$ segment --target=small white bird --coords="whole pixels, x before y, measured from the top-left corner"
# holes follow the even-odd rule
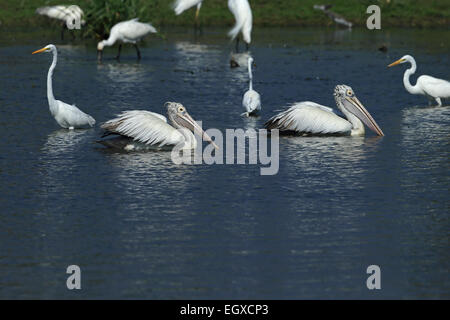
[[[450,82],[442,79],[435,78],[431,76],[425,75],[420,76],[417,80],[416,85],[413,86],[410,82],[410,76],[416,72],[417,66],[414,58],[409,55],[405,55],[400,59],[394,62],[387,67],[389,67],[408,62],[411,64],[411,68],[407,69],[404,74],[403,81],[405,87],[408,92],[412,94],[417,94],[426,95],[430,102],[433,98],[437,102],[438,106],[442,106],[442,102],[441,99],[446,99],[450,98]]]
[[[100,61],[102,58],[103,50],[105,46],[112,46],[115,42],[119,42],[118,54],[116,60],[120,58],[122,43],[129,43],[133,44],[135,48],[137,53],[138,59],[141,59],[141,55],[138,47],[136,43],[144,37],[151,33],[155,33],[158,31],[149,23],[140,23],[137,18],[131,20],[120,22],[114,25],[111,29],[110,34],[108,39],[100,41],[97,46],[98,58]]]
[[[229,31],[228,36],[230,36],[233,41],[236,37],[236,52],[239,52],[239,39],[238,35],[241,31],[243,39],[246,44],[246,49],[248,52],[251,41],[252,21],[252,12],[248,0],[228,0],[228,7],[234,16],[236,22],[234,27]]]
[[[252,65],[253,61],[254,61],[252,57],[249,57],[248,60],[249,85],[249,90],[245,92],[242,102],[243,107],[246,109],[246,112],[241,115],[245,115],[248,117],[251,115],[255,115],[257,112],[261,110],[261,103],[260,94],[254,90],[253,89],[253,85],[252,81],[253,77],[252,72]]]
[[[202,4],[203,0],[176,0],[176,1],[173,6],[176,15],[180,15],[180,14],[194,6],[196,6],[196,11],[195,15],[196,25],[198,20],[199,14]]]
[[[338,85],[335,89],[334,94],[335,100],[338,107],[348,120],[342,118],[335,114],[331,108],[313,102],[307,101],[293,104],[289,109],[274,116],[265,123],[265,127],[270,130],[277,129],[284,133],[292,133],[304,135],[340,135],[363,136],[365,133],[364,124],[380,136],[384,136],[382,130],[362,104],[356,97],[351,87],[344,85]]]
[[[54,98],[52,87],[52,75],[57,63],[57,50],[55,46],[50,44],[43,48],[33,52],[32,54],[43,52],[53,52],[53,60],[48,72],[47,83],[47,95],[49,104],[49,108],[52,115],[60,126],[67,129],[83,128],[88,126],[93,127],[95,123],[95,119],[91,116],[85,113],[79,109],[74,105],[70,105]]]
[[[49,6],[41,7],[36,9],[36,13],[40,15],[44,15],[50,18],[59,20],[63,22],[63,28],[61,32],[61,38],[63,39],[64,35],[64,31],[66,28],[70,28],[77,25],[79,22],[81,26],[85,24],[85,20],[83,20],[84,12],[79,6],[75,5],[57,5],[55,6]]]
[[[165,102],[169,119],[172,125],[168,124],[166,117],[160,114],[143,110],[124,111],[115,118],[106,122],[101,126],[105,131],[102,138],[113,134],[116,137],[97,141],[97,142],[111,148],[121,149],[127,151],[142,151],[171,149],[176,146],[182,149],[190,150],[196,148],[197,142],[193,132],[197,134],[218,149],[218,147],[204,131],[201,127],[189,114],[186,109],[182,104],[174,102]]]

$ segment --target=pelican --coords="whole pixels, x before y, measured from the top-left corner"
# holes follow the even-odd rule
[[[364,124],[380,136],[384,136],[383,132],[369,113],[355,95],[351,87],[344,85],[337,85],[334,91],[334,95],[337,106],[347,118],[346,120],[336,115],[331,108],[312,102],[308,101],[296,103],[287,110],[276,115],[264,124],[267,129],[278,129],[282,132],[287,133],[295,133],[305,135],[340,135],[363,136],[365,133]]]
[[[49,108],[52,115],[60,126],[64,128],[72,130],[76,128],[88,127],[93,127],[95,123],[95,119],[91,116],[85,113],[79,109],[74,105],[70,105],[54,98],[52,87],[52,80],[53,72],[56,66],[57,62],[57,48],[52,44],[50,44],[45,47],[41,49],[35,51],[31,54],[35,54],[43,52],[53,52],[53,60],[48,72],[47,83],[47,95],[49,104]]]
[[[59,20],[63,22],[61,34],[61,39],[65,38],[64,37],[64,31],[66,27],[69,28],[72,26],[76,25],[76,22],[80,22],[81,26],[85,24],[85,20],[83,20],[84,12],[79,6],[75,5],[69,5],[71,6],[63,5],[57,5],[55,6],[49,6],[41,7],[36,9],[36,13],[40,15],[44,15],[50,18]]]
[[[180,14],[194,6],[196,6],[195,21],[195,27],[197,30],[198,24],[199,13],[202,5],[203,0],[176,0],[176,1],[173,6],[176,15],[180,15]]]
[[[104,46],[112,46],[116,41],[120,42],[116,59],[120,58],[122,43],[129,43],[133,44],[135,48],[137,53],[138,59],[141,59],[141,55],[138,47],[136,42],[140,40],[144,37],[151,33],[155,33],[158,31],[149,23],[140,23],[137,18],[126,21],[123,21],[116,24],[111,28],[110,34],[108,39],[100,41],[97,46],[98,58],[101,61]]]
[[[248,60],[249,85],[249,90],[244,93],[242,104],[243,106],[246,110],[247,111],[241,115],[245,115],[248,117],[251,115],[255,115],[260,109],[261,111],[261,103],[260,94],[254,90],[253,89],[253,84],[252,65],[253,61],[254,61],[252,57],[249,57]]]
[[[166,102],[165,106],[167,110],[168,117],[172,125],[168,124],[166,117],[160,114],[143,110],[124,111],[115,118],[106,122],[101,127],[106,131],[101,138],[111,135],[117,135],[114,138],[97,141],[108,147],[130,151],[142,151],[168,149],[178,146],[182,149],[190,150],[196,148],[197,142],[193,132],[202,136],[204,140],[210,142],[217,150],[218,147],[189,114],[186,109],[182,104],[174,102]]]
[[[411,64],[411,68],[407,69],[404,74],[403,81],[405,87],[408,92],[412,94],[420,94],[424,95],[428,97],[429,101],[433,99],[437,102],[438,106],[442,106],[442,102],[441,99],[445,99],[450,98],[450,82],[445,80],[432,77],[433,76],[423,75],[418,78],[415,87],[410,82],[410,76],[416,72],[417,66],[414,58],[410,55],[406,55],[387,66],[392,67],[400,64],[408,62]]]
[[[239,32],[242,32],[243,39],[246,44],[246,50],[249,51],[249,46],[251,42],[252,20],[252,12],[248,0],[228,0],[228,7],[234,16],[236,21],[234,27],[229,31],[228,36],[230,36],[233,41],[236,37],[236,52],[240,51],[239,50]]]

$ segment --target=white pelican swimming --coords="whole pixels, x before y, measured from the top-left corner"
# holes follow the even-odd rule
[[[111,135],[116,135],[116,137],[99,141],[98,142],[108,147],[120,149],[127,151],[142,151],[164,149],[171,149],[176,146],[182,147],[179,149],[196,149],[197,142],[193,132],[203,137],[203,140],[210,142],[216,148],[217,146],[198,124],[188,113],[186,109],[182,104],[174,102],[166,102],[167,112],[170,121],[172,125],[168,124],[166,117],[160,114],[143,110],[124,111],[115,118],[106,122],[101,127],[106,131],[101,138]]]
[[[230,11],[231,11],[235,18],[235,26],[230,30],[228,34],[233,40],[236,38],[236,52],[240,51],[239,50],[239,39],[238,35],[241,31],[243,39],[246,44],[246,50],[249,51],[249,46],[251,42],[252,20],[252,12],[248,0],[228,0],[228,7]]]
[[[261,110],[261,103],[260,94],[254,90],[253,89],[253,81],[252,68],[253,58],[249,56],[248,61],[249,84],[249,90],[244,93],[242,104],[243,106],[246,110],[246,112],[242,114],[247,116],[254,115],[259,111]]]
[[[180,14],[194,6],[196,6],[195,21],[195,25],[196,29],[198,26],[198,22],[199,14],[202,4],[203,0],[176,0],[176,1],[173,6],[176,15],[180,15]]]
[[[276,115],[267,121],[265,125],[266,129],[278,129],[282,132],[287,133],[293,133],[305,135],[340,135],[363,136],[365,132],[363,123],[380,136],[384,136],[384,134],[373,118],[357,98],[354,93],[351,87],[344,85],[337,85],[334,92],[335,100],[338,107],[348,120],[346,120],[336,115],[331,108],[312,102],[308,101],[296,103],[287,110]]]
[[[58,5],[54,6],[49,6],[41,7],[36,9],[36,13],[40,15],[44,15],[50,18],[59,20],[64,22],[63,27],[61,34],[62,40],[64,36],[64,31],[66,27],[75,26],[78,21],[82,25],[86,24],[84,19],[83,21],[84,12],[79,6],[75,5]]]
[[[48,72],[47,83],[47,95],[49,104],[49,108],[52,115],[60,126],[67,129],[72,129],[85,127],[89,126],[90,127],[94,126],[96,120],[91,116],[85,113],[79,109],[74,105],[70,105],[54,98],[52,87],[52,75],[57,63],[57,50],[55,46],[50,44],[45,47],[39,50],[33,52],[32,54],[43,52],[53,52],[53,60]]]
[[[415,86],[411,85],[409,77],[416,72],[417,66],[414,58],[409,55],[405,55],[400,59],[394,62],[387,67],[389,67],[408,62],[411,64],[411,68],[407,69],[404,74],[403,81],[405,87],[408,92],[412,94],[419,94],[427,96],[429,100],[433,99],[437,102],[438,106],[442,106],[442,99],[450,98],[450,82],[445,80],[432,77],[433,76],[423,75],[418,78]]]
[[[137,18],[126,21],[120,22],[114,25],[111,29],[109,37],[107,40],[100,41],[97,46],[98,55],[98,59],[101,60],[104,46],[112,46],[115,42],[119,42],[118,54],[116,60],[120,58],[122,43],[129,43],[133,44],[136,50],[138,59],[142,58],[138,47],[136,43],[144,37],[151,33],[155,33],[158,31],[149,23],[143,23],[138,21],[138,18]]]

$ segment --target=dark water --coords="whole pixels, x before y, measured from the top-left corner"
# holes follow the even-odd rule
[[[134,48],[124,48],[120,64],[113,59],[117,48],[106,48],[104,64],[96,64],[95,43],[59,44],[57,34],[18,40],[11,32],[0,36],[0,298],[74,298],[223,299],[384,298],[449,298],[449,169],[450,107],[428,108],[426,98],[408,94],[402,86],[403,66],[387,70],[386,65],[408,53],[418,61],[418,73],[449,79],[450,69],[448,31],[396,30],[378,32],[360,31],[256,29],[252,51],[255,61],[255,89],[261,93],[264,105],[260,119],[241,119],[241,98],[247,87],[246,69],[229,69],[228,58],[232,46],[225,37],[226,30],[210,30],[197,41],[189,33],[169,32],[166,41],[150,38],[142,48],[143,61],[136,63]],[[164,114],[163,102],[181,101],[195,119],[203,121],[204,128],[259,128],[275,111],[294,101],[309,100],[335,107],[332,94],[335,84],[350,84],[386,134],[382,139],[368,131],[365,138],[338,137],[326,138],[280,138],[280,172],[273,176],[260,176],[259,165],[174,165],[168,152],[127,154],[106,152],[94,142],[100,134],[99,128],[72,131],[60,130],[48,110],[46,95],[46,75],[52,56],[45,54],[31,56],[31,52],[52,42],[58,45],[59,60],[54,76],[55,98],[75,104],[102,123],[124,109],[147,109]],[[82,290],[74,292],[66,289],[66,267],[75,263],[82,269]],[[382,290],[368,291],[366,268],[373,264],[381,266]],[[388,54],[376,50],[383,43],[389,47]]]

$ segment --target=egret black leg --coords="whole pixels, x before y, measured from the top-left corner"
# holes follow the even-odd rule
[[[64,38],[64,34],[66,26],[66,24],[64,23],[62,24],[61,35],[61,39],[63,42]]]
[[[246,42],[246,51],[249,52],[250,47],[249,43]]]
[[[117,53],[116,59],[119,60],[120,58],[121,51],[122,45],[123,44],[119,44],[118,51],[118,55]]]
[[[236,41],[236,46],[235,51],[236,49],[236,53],[239,53],[239,36],[237,36]]]
[[[134,44],[135,49],[136,49],[138,60],[142,59],[141,58],[141,54],[139,49],[137,45],[138,44]]]

